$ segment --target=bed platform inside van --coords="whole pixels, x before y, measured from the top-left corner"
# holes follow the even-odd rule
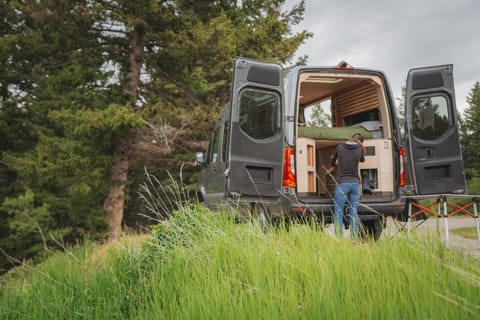
[[[379,121],[365,121],[354,126],[344,127],[298,127],[298,137],[314,139],[315,140],[348,140],[356,133],[361,133],[364,137],[364,139],[370,139],[383,138],[383,132],[381,124]]]
[[[308,138],[316,140],[349,140],[353,134],[357,133],[361,133],[365,139],[372,139],[374,134],[360,127],[323,127],[325,128],[317,127],[298,127],[298,137]]]

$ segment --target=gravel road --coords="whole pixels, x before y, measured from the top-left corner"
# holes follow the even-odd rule
[[[452,229],[465,228],[476,228],[476,223],[474,218],[460,218],[453,217],[449,218],[448,217],[449,235],[448,247],[453,248],[457,248],[461,250],[468,250],[472,256],[480,261],[480,242],[476,239],[471,239],[456,235],[452,233]],[[430,217],[426,220],[412,222],[412,231],[414,227],[417,234],[421,236],[423,234],[430,233],[435,234],[437,231],[437,220],[442,243],[447,246],[444,219],[440,218]],[[399,222],[388,217],[386,229],[382,231],[382,237],[395,237],[395,235],[401,232],[406,232],[407,224],[406,222]],[[330,225],[324,230],[333,236],[335,234],[333,225]],[[350,238],[349,230],[344,230],[344,238]]]

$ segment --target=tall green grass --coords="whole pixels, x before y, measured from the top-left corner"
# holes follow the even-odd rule
[[[186,205],[168,221],[158,225],[140,249],[126,244],[121,245],[102,256],[99,252],[105,252],[93,245],[76,249],[69,253],[53,257],[38,267],[7,275],[1,281],[0,306],[0,319],[480,319],[480,279],[479,262],[461,253],[444,249],[434,238],[421,240],[404,238],[400,235],[392,239],[385,238],[375,243],[336,238],[308,225],[293,225],[287,230],[281,228],[264,232],[254,221],[240,224],[234,223],[230,213],[214,214],[197,205]]]

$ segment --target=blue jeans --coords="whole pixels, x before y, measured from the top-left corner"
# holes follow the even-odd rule
[[[343,226],[343,219],[344,207],[346,200],[349,210],[350,221],[351,235],[353,237],[357,237],[359,232],[359,219],[357,210],[360,197],[360,187],[359,183],[355,182],[344,182],[346,183],[337,184],[336,186],[334,198],[335,206],[334,205],[335,225],[335,229],[338,234],[342,236]]]

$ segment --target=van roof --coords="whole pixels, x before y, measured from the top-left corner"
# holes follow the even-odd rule
[[[379,75],[384,78],[385,78],[384,72],[379,70],[367,68],[358,68],[354,67],[346,68],[338,68],[335,66],[326,67],[328,66],[312,66],[296,66],[292,68],[285,71],[285,74],[296,73],[306,72],[311,71],[322,71],[334,73],[340,73],[367,74],[375,74]]]

